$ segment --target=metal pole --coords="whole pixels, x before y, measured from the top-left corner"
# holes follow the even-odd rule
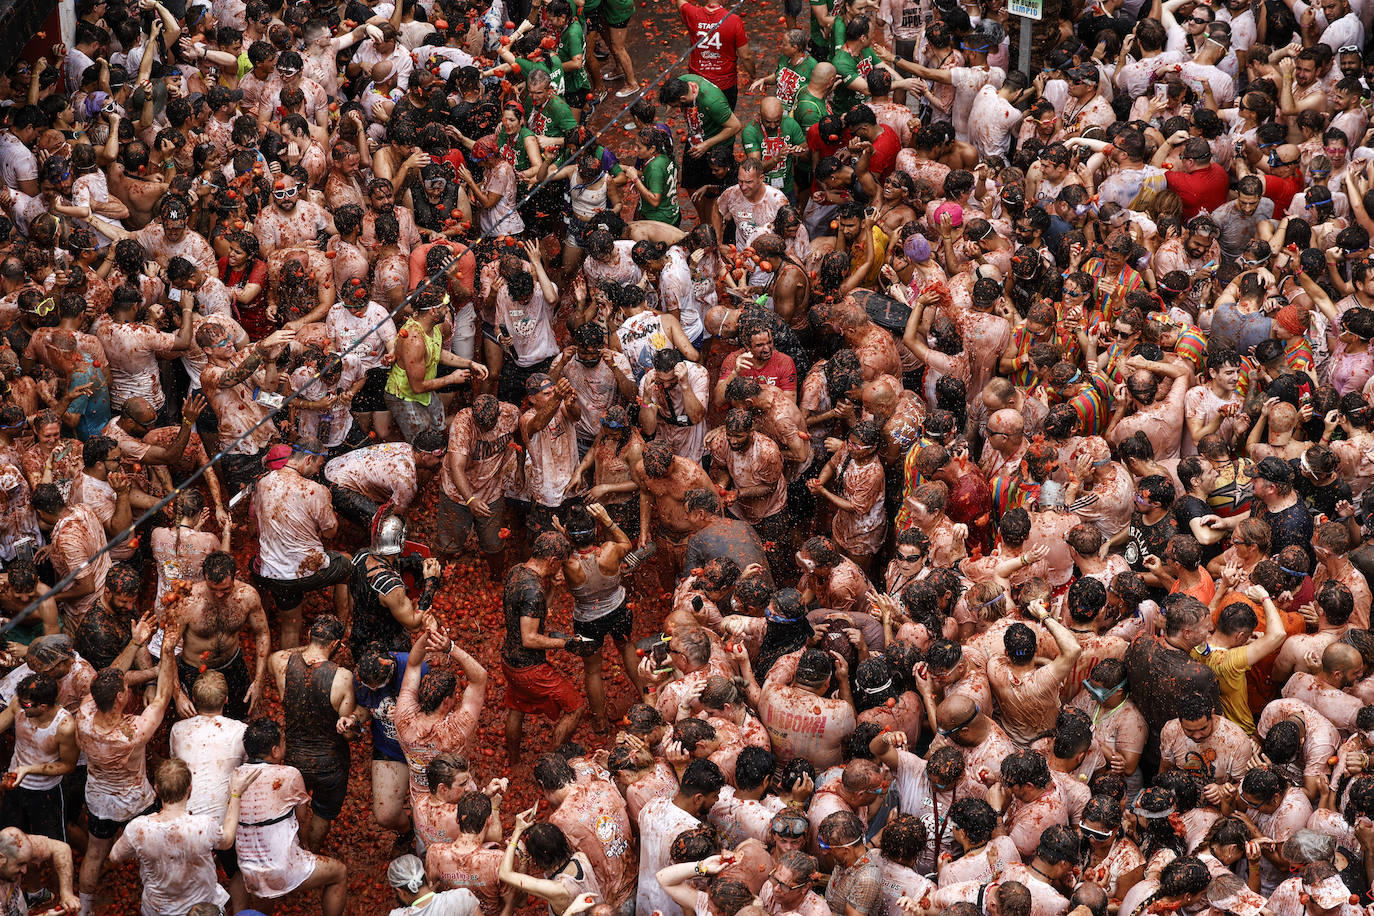
[[[1027,77],[1031,77],[1031,64],[1032,20],[1027,17],[1020,17],[1019,54],[1019,68]]]

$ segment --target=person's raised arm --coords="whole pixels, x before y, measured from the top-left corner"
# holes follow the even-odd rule
[[[536,242],[528,241],[524,243],[525,251],[529,254],[535,276],[545,300],[552,307],[556,306],[558,298],[558,290],[549,277],[544,266],[540,249]]]
[[[488,673],[481,663],[450,638],[445,652],[461,667],[468,682],[463,694],[460,710],[469,714],[474,720],[479,716],[485,699],[488,680]]]
[[[571,901],[571,894],[559,881],[537,878],[515,870],[515,857],[521,836],[534,822],[535,807],[517,814],[513,831],[498,869],[498,879],[516,889],[547,901],[553,912],[562,913]]]
[[[701,892],[691,883],[694,878],[718,875],[726,866],[722,855],[713,855],[699,861],[693,861],[667,866],[658,870],[655,877],[664,892],[686,912],[695,912],[698,897]]]
[[[1081,654],[1082,648],[1074,634],[1048,613],[1039,602],[1031,604],[1030,613],[1039,619],[1054,639],[1059,650],[1059,656],[1048,666],[1055,674],[1060,684],[1068,677]]]
[[[1260,601],[1265,615],[1265,631],[1263,635],[1251,640],[1246,646],[1246,658],[1247,666],[1252,667],[1279,649],[1287,638],[1285,623],[1277,606],[1265,588],[1253,584],[1246,591],[1246,597],[1253,601]]]
[[[233,848],[235,844],[241,806],[241,796],[263,771],[258,768],[245,771],[239,769],[231,776],[230,799],[221,823],[221,835],[215,846],[216,850],[224,851]]]

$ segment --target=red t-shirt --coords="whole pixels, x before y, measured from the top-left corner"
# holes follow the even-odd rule
[[[746,378],[758,379],[786,391],[793,392],[797,391],[796,369],[793,359],[775,348],[773,353],[767,363],[740,371],[739,376]],[[728,355],[722,363],[721,372],[722,377],[729,376],[741,354],[748,351],[738,350]]]
[[[1203,209],[1214,211],[1227,201],[1230,181],[1227,171],[1214,162],[1205,168],[1189,173],[1174,169],[1166,172],[1167,185],[1179,194],[1182,199],[1185,219],[1191,219]]]
[[[847,144],[848,136],[847,132],[841,131],[837,141],[832,142],[821,136],[819,122],[807,128],[806,135],[808,147],[819,152],[821,158],[832,156]]]
[[[893,129],[885,125],[880,125],[879,135],[872,141],[872,150],[869,160],[869,171],[881,179],[885,179],[894,167],[896,158],[901,149],[900,139]]]
[[[451,241],[425,243],[413,249],[408,259],[409,273],[409,289],[414,290],[425,277],[428,251],[437,245],[446,245],[459,257],[459,265],[453,276],[454,281],[459,281],[469,289],[475,289],[476,259],[473,250],[460,243]]]
[[[1303,176],[1299,172],[1289,178],[1284,178],[1271,175],[1264,175],[1265,189],[1265,196],[1274,201],[1274,213],[1286,213],[1293,197],[1306,186]]]
[[[737,84],[737,49],[748,44],[743,23],[738,16],[719,6],[710,8],[684,3],[680,8],[680,13],[693,44],[689,60],[689,71],[706,79],[722,90],[734,89]],[[718,30],[713,30],[724,19]]]

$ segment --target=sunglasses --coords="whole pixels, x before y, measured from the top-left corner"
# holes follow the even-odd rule
[[[795,891],[800,890],[808,886],[809,882],[804,880],[799,883],[792,885],[784,883],[775,876],[770,874],[768,880],[771,881],[784,891]]]
[[[1130,330],[1124,331],[1117,329],[1112,329],[1112,336],[1117,339],[1127,339],[1133,336],[1134,332]]]
[[[1115,830],[1100,831],[1086,826],[1080,823],[1079,830],[1089,836],[1099,839],[1108,839],[1114,836],[1116,832]]]
[[[912,553],[908,554],[898,552],[895,557],[900,562],[914,562],[919,561],[922,557],[922,553]]]
[[[276,190],[272,192],[275,199],[282,200],[289,199],[297,196],[298,192],[296,189],[286,189],[282,190]]]
[[[1203,25],[1208,25],[1212,22],[1210,19],[1195,17],[1191,17],[1190,21],[1193,23]]]

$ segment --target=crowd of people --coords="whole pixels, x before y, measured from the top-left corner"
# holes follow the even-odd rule
[[[360,864],[338,819],[351,799],[396,841],[385,874],[398,916],[504,916],[543,905],[555,916],[1360,916],[1374,899],[1374,501],[1374,181],[1372,0],[1074,0],[1048,4],[1024,73],[1003,0],[786,0],[774,26],[760,6],[677,0],[670,71],[635,73],[650,16],[629,0],[78,0],[59,40],[0,75],[0,729],[12,749],[0,789],[0,913],[112,913],[107,876],[136,862],[143,916],[215,916],[288,906],[345,914]],[[452,599],[478,579],[500,598],[491,650],[467,638],[481,609]],[[371,774],[350,773],[360,746]]]

